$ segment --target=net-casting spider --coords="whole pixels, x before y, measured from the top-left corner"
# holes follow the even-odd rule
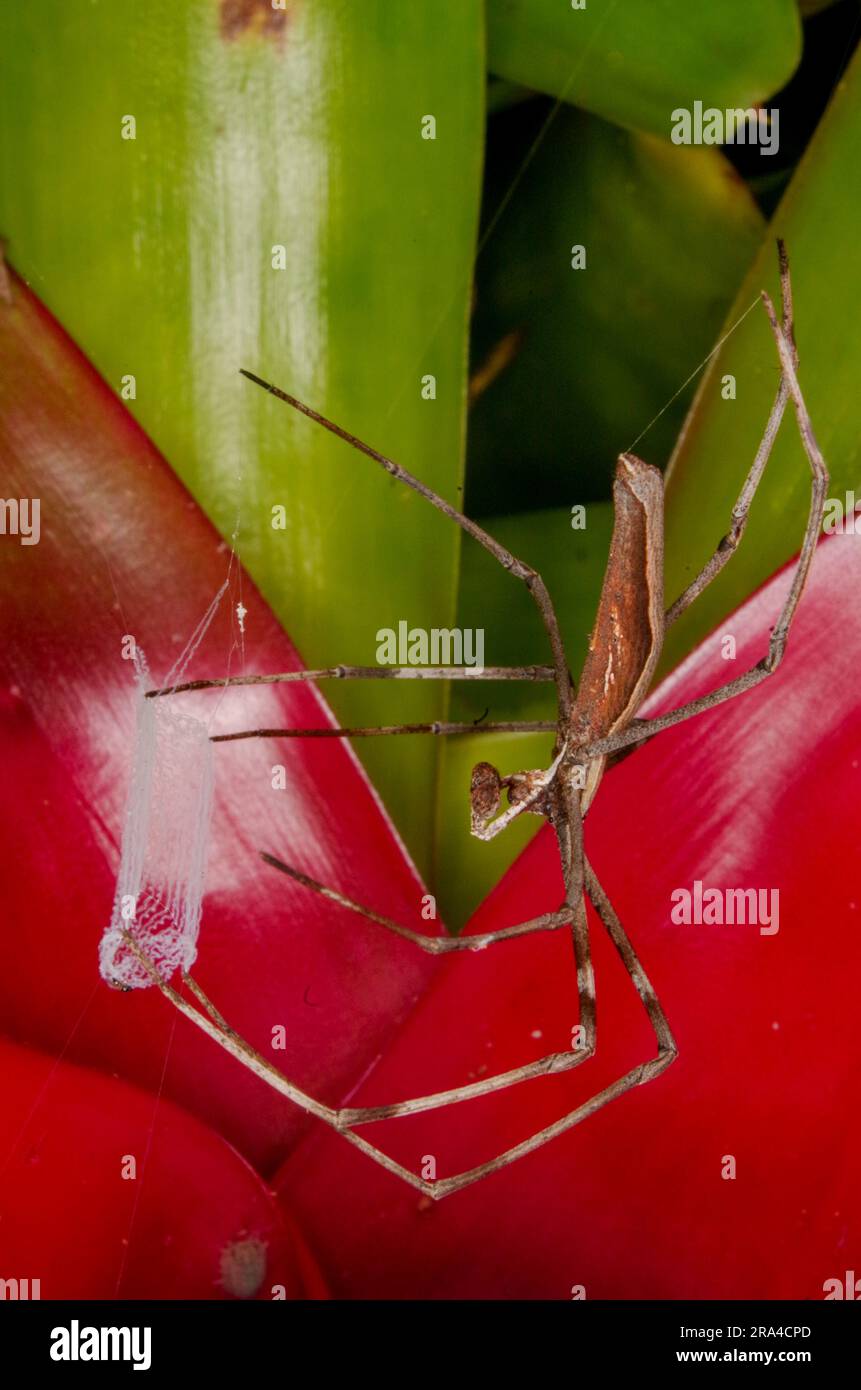
[[[557,721],[488,723],[479,732],[544,731],[556,735],[549,767],[502,777],[489,763],[478,763],[471,778],[471,833],[486,841],[527,811],[546,817],[557,836],[565,895],[558,910],[483,935],[429,937],[378,914],[266,852],[262,860],[310,890],[434,954],[478,950],[538,931],[570,929],[577,975],[582,1046],[459,1087],[378,1107],[333,1109],[301,1091],[232,1030],[191,977],[183,977],[200,1008],[196,1008],[164,981],[129,933],[125,941],[176,1007],[236,1058],[304,1110],[326,1122],[381,1165],[436,1200],[502,1168],[574,1126],[623,1093],[658,1076],[674,1061],[678,1051],[663,1009],[632,944],[584,853],[583,820],[599,786],[608,757],[756,686],[778,668],[809,571],[821,525],[828,475],[797,380],[790,275],[784,247],[780,242],[782,326],[767,293],[761,293],[780,357],[781,380],[757,453],[732,512],[730,528],[710,560],[666,612],[663,599],[663,481],[660,472],[629,452],[619,457],[614,484],[615,525],[597,618],[579,685],[573,685],[553,604],[540,574],[400,466],[294,398],[248,371],[244,375],[365,454],[459,525],[530,591],[549,639],[552,666],[510,668],[372,668],[346,667],[185,683],[147,692],[152,698],[186,690],[274,682],[397,678],[555,681],[558,710]],[[725,566],[743,535],[749,511],[790,397],[813,478],[808,522],[793,579],[764,657],[746,673],[656,719],[636,717],[653,677],[666,631]],[[403,1167],[355,1132],[354,1127],[465,1101],[543,1075],[574,1069],[593,1055],[596,1046],[595,993],[584,892],[589,897],[635,986],[655,1033],[658,1052],[556,1122],[478,1167],[431,1182]],[[215,741],[265,737],[292,738],[475,733],[474,724],[437,723],[373,728],[257,729],[216,736]],[[510,804],[499,811],[503,789]]]

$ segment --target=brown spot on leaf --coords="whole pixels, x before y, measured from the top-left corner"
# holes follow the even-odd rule
[[[256,34],[264,38],[278,39],[283,36],[294,6],[294,0],[285,0],[285,8],[273,7],[271,0],[220,0],[220,27],[221,37],[226,40],[234,40],[249,34]]]
[[[246,1299],[254,1297],[260,1289],[266,1271],[266,1244],[257,1237],[245,1237],[226,1246],[221,1255],[221,1281],[225,1290],[235,1298]]]

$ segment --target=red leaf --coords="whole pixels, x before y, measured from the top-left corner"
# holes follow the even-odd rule
[[[4,1174],[0,1202],[0,1278],[40,1281],[40,1298],[249,1298],[272,1299],[274,1285],[283,1286],[282,1297],[326,1297],[322,1279],[290,1219],[283,1216],[259,1177],[222,1139],[170,1103],[62,1060],[58,1060],[0,1039],[4,1102],[0,1110],[0,1170]]]
[[[154,989],[121,995],[102,984],[97,971],[97,943],[110,914],[134,737],[134,684],[131,663],[120,658],[123,635],[132,633],[147,655],[154,678],[165,675],[227,575],[228,550],[143,434],[47,313],[17,281],[12,305],[0,305],[0,442],[6,496],[41,498],[41,539],[36,546],[3,539],[4,637],[0,653],[0,715],[4,776],[0,824],[6,866],[0,944],[0,1018],[6,1033],[156,1089],[168,1054],[164,1092],[210,1123],[265,1172],[283,1158],[306,1118],[176,1015]],[[334,741],[283,744],[245,742],[218,746],[216,803],[198,977],[239,1030],[314,1094],[338,1101],[376,1058],[434,969],[426,955],[395,956],[382,935],[357,933],[332,906],[259,863],[264,848],[334,884],[348,882],[381,912],[416,917],[422,886],[349,748]],[[324,701],[309,687],[283,686],[176,697],[186,709],[217,716],[219,728],[331,723]],[[243,578],[248,671],[294,670],[300,660],[248,578]],[[224,675],[235,630],[230,620],[237,593],[222,608],[187,670],[188,677]],[[288,791],[272,790],[271,767],[286,766]],[[286,1025],[287,1050],[272,1053],[272,1028]]]
[[[285,1164],[277,1186],[301,1213],[338,1293],[366,1297],[567,1297],[581,1284],[589,1298],[822,1298],[824,1281],[859,1266],[857,975],[861,892],[858,880],[861,773],[857,720],[861,635],[861,545],[848,535],[820,545],[783,666],[761,688],[659,736],[610,773],[586,825],[587,850],[658,991],[679,1044],[680,1058],[662,1077],[614,1102],[568,1134],[483,1182],[432,1206],[318,1127]],[[577,1011],[570,942],[560,934],[507,943],[471,957],[451,957],[352,1104],[377,1104],[455,1084],[568,1046]],[[654,1051],[654,1043],[630,982],[592,914],[598,989],[598,1055],[578,1071],[538,1080],[454,1109],[367,1127],[363,1132],[415,1169],[432,1154],[440,1177],[475,1165],[564,1114]],[[664,684],[651,702],[651,713],[676,706],[748,668],[762,656],[790,576],[786,571],[767,585]],[[544,830],[478,912],[471,929],[490,930],[556,906],[562,885],[554,843]],[[698,880],[708,886],[779,889],[779,931],[763,936],[756,925],[672,925],[671,893]],[[721,660],[720,637],[736,635],[737,661]],[[728,1155],[737,1161],[736,1179],[721,1176]]]

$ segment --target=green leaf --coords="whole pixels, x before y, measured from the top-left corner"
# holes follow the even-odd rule
[[[470,770],[477,761],[490,761],[505,773],[547,766],[553,739],[549,734],[476,735],[448,737],[441,762],[436,882],[441,913],[449,928],[459,928],[544,821],[526,814],[494,840],[484,844],[468,835]],[[488,520],[485,527],[518,557],[540,570],[550,590],[575,678],[583,662],[601,589],[613,522],[611,502],[595,502],[586,508],[585,529],[574,529],[571,511],[555,509]],[[463,628],[484,628],[487,665],[547,664],[549,660],[547,637],[528,591],[476,544],[464,542],[458,624]],[[553,684],[464,682],[455,686],[450,716],[459,722],[556,719]]]
[[[673,108],[691,108],[695,100],[723,109],[752,106],[778,90],[793,73],[801,53],[801,28],[795,0],[731,0],[694,4],[689,0],[627,0],[623,3],[589,1],[576,10],[568,0],[487,0],[489,68],[493,73],[583,107],[620,124],[669,137]]]
[[[475,402],[469,420],[467,506],[475,514],[576,503],[607,496],[615,460],[671,398],[716,341],[719,326],[763,235],[764,223],[745,185],[715,150],[677,148],[649,136],[626,131],[567,108],[556,115],[480,255],[477,268],[477,301],[472,349],[474,375],[508,342],[511,360]],[[493,118],[489,143],[487,203],[491,219],[547,115],[542,102],[536,112],[515,111]],[[667,461],[694,386],[673,402],[646,437],[646,458],[659,465]],[[586,268],[572,269],[573,245],[585,247]]]
[[[856,201],[847,195],[847,180],[856,166],[861,133],[861,52],[857,52],[775,215],[774,222],[728,316],[727,328],[755,301],[762,287],[778,296],[775,236],[785,238],[791,262],[801,382],[819,442],[831,472],[830,497],[845,500],[845,492],[861,485],[861,450],[855,408],[861,371],[861,345],[852,306],[861,301],[861,260],[858,255]],[[779,366],[764,310],[757,304],[709,367],[669,469],[667,500],[667,598],[680,592],[709,557],[728,528],[731,510],[763,431],[779,378]],[[663,666],[670,667],[800,546],[809,504],[810,473],[790,407],[753,506],[747,531],[731,562],[669,634]],[[737,399],[723,399],[722,382],[727,374],[736,378]]]
[[[483,13],[479,0],[365,0],[360,6],[333,0],[289,0],[283,12],[264,1],[154,0],[144,5],[40,3],[3,9],[0,25],[0,229],[9,240],[9,256],[115,389],[133,374],[137,393],[130,407],[226,538],[238,525],[241,556],[310,665],[374,661],[377,629],[404,619],[423,626],[449,626],[454,615],[459,537],[455,528],[369,463],[238,376],[240,364],[268,377],[399,460],[455,501],[461,474],[467,314],[481,173],[484,89]],[[418,738],[403,742],[394,758],[385,740],[368,741],[359,751],[421,866],[427,868],[431,842],[436,749]],[[388,690],[376,683],[326,688],[342,723],[382,723],[444,716],[446,689],[417,683]],[[436,400],[420,395],[425,374],[436,376]],[[436,140],[421,138],[424,116],[436,117]],[[286,530],[272,529],[272,508],[286,508]],[[273,269],[273,246],[284,246],[286,270]],[[136,119],[135,140],[121,138],[125,116]]]

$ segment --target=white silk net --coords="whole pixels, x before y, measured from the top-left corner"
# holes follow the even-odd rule
[[[187,970],[196,958],[214,787],[214,759],[207,724],[177,709],[173,696],[146,699],[149,675],[143,653],[137,653],[137,726],[133,769],[124,822],[120,863],[111,920],[102,937],[99,949],[100,974],[110,985],[140,989],[155,983],[146,965],[129,946],[124,934],[130,935],[165,982],[178,969]]]

